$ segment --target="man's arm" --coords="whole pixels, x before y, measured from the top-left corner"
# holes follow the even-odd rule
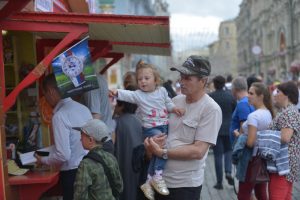
[[[60,164],[70,159],[71,155],[70,141],[69,139],[70,131],[65,122],[62,115],[60,114],[52,118],[53,129],[54,143],[55,147],[55,151],[48,156],[46,157],[42,157],[40,161],[44,164],[50,165],[55,164]]]
[[[176,160],[195,160],[195,159],[199,160],[203,158],[207,151],[210,146],[210,144],[206,142],[200,141],[196,141],[192,144],[186,145],[176,148],[172,149],[168,149],[167,152],[168,158]],[[163,149],[152,139],[154,138],[147,138],[145,141],[145,145],[147,149],[148,149],[154,154],[159,157],[162,157],[163,151]]]
[[[207,152],[211,144],[214,144],[217,138],[218,132],[222,122],[222,114],[221,110],[219,106],[215,106],[215,109],[207,109],[209,110],[206,114],[201,120],[198,124],[194,141],[192,144],[189,144],[170,149],[167,149],[167,154],[168,158],[172,159],[183,160],[193,160],[197,159],[199,160],[203,158]],[[152,139],[154,138],[147,138],[144,143],[146,148],[150,150],[154,154],[160,157],[165,153],[163,149],[157,144],[158,143]],[[200,132],[201,129],[201,134]]]
[[[248,103],[246,102],[242,102],[237,105],[237,111],[238,119],[240,123],[240,128],[239,132],[241,133],[245,132],[242,129],[243,122],[244,123],[247,119],[249,114],[252,112],[250,107]]]
[[[195,141],[194,144],[193,144],[182,146],[178,148],[173,149],[169,149],[167,153],[168,154],[168,158],[179,160],[193,160],[197,159],[198,160],[202,159],[205,155],[210,146],[210,144],[206,142],[200,141]]]

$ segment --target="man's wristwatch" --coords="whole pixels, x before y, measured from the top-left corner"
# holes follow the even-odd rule
[[[166,160],[168,159],[168,153],[167,155],[168,151],[167,149],[163,149],[162,158]]]

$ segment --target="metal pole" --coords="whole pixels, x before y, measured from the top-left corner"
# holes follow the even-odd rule
[[[289,9],[290,17],[289,15],[290,19],[290,28],[291,44],[291,61],[295,60],[294,59],[294,15],[293,17],[294,13],[294,9],[293,0],[289,0]]]

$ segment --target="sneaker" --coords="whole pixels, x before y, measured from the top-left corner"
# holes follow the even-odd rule
[[[229,185],[234,185],[234,180],[230,173],[226,173],[226,178],[228,182]]]
[[[142,185],[140,187],[144,194],[144,196],[150,200],[155,200],[154,196],[154,192],[150,184],[148,183],[150,182],[147,182]]]
[[[169,191],[164,180],[160,177],[160,178],[153,177],[155,178],[152,178],[150,182],[152,187],[160,194],[163,195],[169,195]]]
[[[218,190],[222,190],[223,188],[223,187],[222,183],[216,183],[218,184],[214,185],[214,188]]]

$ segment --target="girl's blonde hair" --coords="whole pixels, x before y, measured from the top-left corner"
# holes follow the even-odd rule
[[[143,60],[141,60],[137,63],[136,68],[136,79],[138,83],[138,71],[142,69],[151,69],[153,73],[155,82],[156,83],[156,87],[160,85],[161,81],[159,73],[157,69],[154,65],[145,63]]]

